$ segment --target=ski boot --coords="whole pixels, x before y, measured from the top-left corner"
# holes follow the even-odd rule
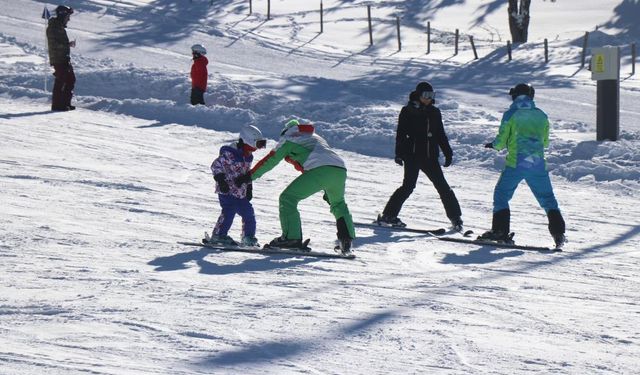
[[[452,229],[454,231],[462,233],[463,231],[463,222],[461,218],[459,217],[457,218],[451,219]]]
[[[407,225],[403,222],[397,217],[390,217],[386,215],[382,214],[379,214],[375,223],[381,226],[394,227],[403,228]]]
[[[567,240],[566,236],[562,233],[557,233],[559,234],[554,234],[553,237],[555,245],[555,249],[558,250],[562,250],[567,241]]]
[[[219,235],[213,234],[213,236],[209,236],[209,235],[206,231],[205,233],[205,237],[202,241],[203,244],[213,245],[226,246],[238,246],[238,243],[229,236],[227,235]]]
[[[303,251],[309,251],[305,243],[300,239],[288,239],[283,236],[281,236],[274,239],[267,245],[265,247],[269,248],[270,247],[276,248],[291,249]]]
[[[258,242],[257,238],[250,236],[244,236],[241,241],[241,245],[243,246],[250,247],[260,247],[260,245]]]
[[[334,251],[339,252],[343,255],[347,255],[352,253],[351,246],[352,248],[352,239],[347,237],[347,238],[340,239],[336,240],[336,246],[334,247]]]
[[[515,233],[508,233],[498,230],[491,230],[484,233],[477,238],[478,241],[484,241],[500,243],[506,244],[510,244],[510,245],[514,244],[513,238]]]

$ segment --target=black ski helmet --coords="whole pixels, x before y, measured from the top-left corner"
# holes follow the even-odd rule
[[[55,10],[56,16],[56,18],[63,18],[70,15],[74,12],[72,8],[68,6],[63,5],[59,5]]]
[[[432,85],[428,82],[427,82],[424,81],[417,84],[415,91],[420,95],[424,92],[432,92],[434,91]]]
[[[535,90],[533,86],[529,84],[524,83],[520,83],[510,89],[509,94],[512,98],[512,100],[515,100],[518,96],[522,95],[526,95],[527,96],[531,99],[533,99],[535,94]]]

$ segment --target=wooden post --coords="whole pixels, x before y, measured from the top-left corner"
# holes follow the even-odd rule
[[[585,34],[583,43],[583,47],[581,59],[581,67],[583,67],[585,66],[586,56],[586,52],[588,44],[588,39],[589,33],[588,30]]]
[[[507,47],[508,57],[508,61],[511,61],[512,59],[512,50],[511,41],[507,41]]]
[[[368,24],[370,41],[370,46],[374,45],[373,44],[372,30],[371,11],[371,5],[367,5],[368,20]]]
[[[400,21],[399,16],[396,16],[397,33],[398,47],[398,51],[401,51],[401,42],[400,25]]]
[[[249,15],[253,14],[252,13],[252,0],[249,0]]]
[[[470,35],[469,37],[471,45],[474,55],[474,59],[477,60],[478,58],[478,56],[474,42],[473,36]]]
[[[431,33],[430,20],[427,25],[427,54],[431,53],[430,52],[431,37]]]
[[[267,20],[270,20],[271,1],[272,0],[268,0],[267,3]]]
[[[321,0],[320,5],[320,33],[323,33],[323,3]]]
[[[457,55],[458,53],[459,34],[459,30],[457,28],[455,31],[455,51],[454,55]]]
[[[549,62],[548,45],[548,40],[546,37],[544,40],[544,47],[545,63],[547,63]]]
[[[635,66],[637,55],[636,43],[635,42],[631,44],[631,50],[632,58],[631,62],[632,66],[632,70],[631,75],[633,76],[635,73]]]

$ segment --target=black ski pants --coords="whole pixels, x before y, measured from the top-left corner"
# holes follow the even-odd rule
[[[444,206],[447,217],[451,220],[461,217],[461,210],[457,198],[445,179],[442,169],[437,159],[430,159],[419,161],[409,159],[404,162],[404,175],[402,185],[393,193],[384,209],[383,214],[389,217],[397,217],[404,203],[412,193],[415,188],[418,176],[420,171],[424,172],[436,189]]]
[[[205,104],[204,99],[204,91],[198,88],[194,87],[192,87],[190,99],[192,105],[203,105]]]
[[[52,92],[52,110],[67,110],[70,105],[73,94],[73,90],[75,85],[76,79],[71,63],[66,63],[62,64],[53,64],[55,80]]]

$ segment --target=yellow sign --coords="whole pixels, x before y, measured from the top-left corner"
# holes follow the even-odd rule
[[[594,55],[595,61],[595,63],[593,67],[593,71],[596,73],[604,73],[605,71],[605,58],[604,54],[596,54]]]

